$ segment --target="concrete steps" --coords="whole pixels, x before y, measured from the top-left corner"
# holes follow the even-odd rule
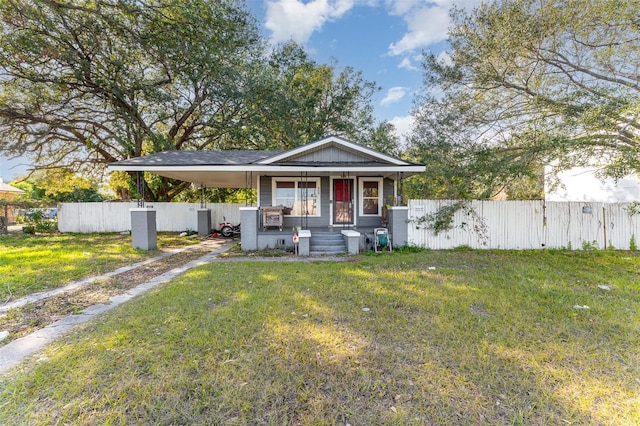
[[[310,256],[316,256],[329,255],[344,254],[347,250],[343,235],[339,232],[312,232],[310,240]]]

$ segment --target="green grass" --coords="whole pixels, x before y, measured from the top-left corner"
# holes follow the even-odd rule
[[[130,235],[110,234],[56,234],[52,235],[16,235],[0,236],[0,303],[32,293],[56,288],[79,279],[99,274],[158,255],[160,251],[147,251],[132,249]],[[174,234],[158,234],[158,248],[191,244],[193,240],[178,237]]]
[[[30,364],[5,376],[0,383],[0,424],[114,424],[345,425],[503,424],[524,425],[628,425],[640,423],[640,257],[624,253],[426,251],[362,257],[343,262],[216,262],[187,272],[184,276],[127,304],[54,345]],[[574,305],[588,305],[589,309],[574,310]]]

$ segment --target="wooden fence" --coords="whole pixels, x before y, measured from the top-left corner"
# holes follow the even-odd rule
[[[58,229],[62,232],[89,233],[112,232],[121,232],[131,230],[131,220],[130,209],[139,207],[137,203],[107,202],[103,203],[60,203],[58,214]],[[156,209],[156,225],[157,231],[179,232],[190,230],[197,230],[197,210],[202,208],[199,203],[148,203],[145,207]],[[217,229],[219,223],[223,221],[223,217],[233,223],[239,223],[240,219],[239,207],[245,204],[234,204],[208,203],[204,207],[211,210],[212,228]]]
[[[408,240],[411,245],[435,249],[448,249],[463,246],[480,249],[518,249],[567,248],[580,249],[599,248],[629,249],[640,235],[640,214],[635,214],[634,203],[564,202],[527,201],[463,201],[460,209],[446,209],[458,202],[447,200],[410,200],[409,205]],[[441,214],[448,211],[453,212],[449,229],[435,233],[432,227],[446,228],[446,215]]]

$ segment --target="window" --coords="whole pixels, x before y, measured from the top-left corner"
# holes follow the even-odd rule
[[[382,179],[360,179],[360,195],[361,193],[360,207],[361,215],[365,216],[369,215],[370,216],[375,215],[377,216],[381,214],[382,194]]]
[[[315,216],[319,216],[320,184],[320,180],[316,178],[308,179],[274,178],[272,183],[273,187],[273,205],[278,206],[282,205],[291,210],[284,213],[293,216],[301,216],[306,215]]]

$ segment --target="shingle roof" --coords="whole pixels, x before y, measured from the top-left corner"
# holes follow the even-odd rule
[[[114,165],[141,166],[181,166],[232,165],[242,165],[251,164],[264,159],[281,153],[283,151],[241,150],[229,150],[227,151],[166,151],[141,157],[138,157],[113,163]]]
[[[26,192],[22,190],[5,183],[0,179],[0,193],[24,193]]]

